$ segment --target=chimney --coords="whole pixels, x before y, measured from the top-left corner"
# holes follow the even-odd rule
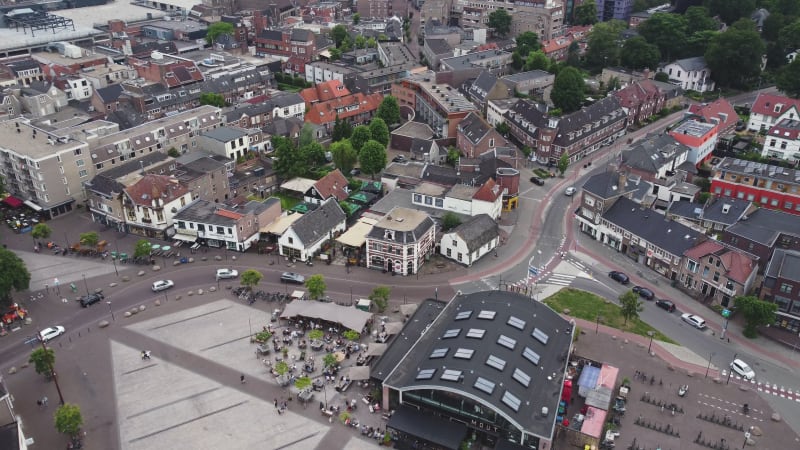
[[[627,182],[627,175],[624,171],[620,171],[618,177],[618,188],[620,192],[624,192],[625,186]]]

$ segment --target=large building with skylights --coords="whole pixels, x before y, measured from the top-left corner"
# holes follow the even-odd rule
[[[456,296],[449,302],[428,300],[422,303],[380,360],[373,366],[372,377],[383,382],[383,407],[395,410],[386,427],[401,436],[397,444],[413,448],[458,448],[462,441],[479,441],[483,446],[495,449],[525,449],[548,450],[552,448],[558,406],[571,347],[574,325],[543,304],[519,294],[502,291],[489,291]]]

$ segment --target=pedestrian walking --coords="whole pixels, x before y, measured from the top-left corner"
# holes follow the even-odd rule
[[[276,397],[274,400],[274,405],[277,410],[278,407],[278,401]]]
[[[48,397],[46,396],[44,396],[41,401],[42,401],[43,406],[45,406],[45,408],[48,404]]]
[[[241,384],[245,384],[246,380],[245,382],[245,377],[242,373],[240,376],[240,380]]]

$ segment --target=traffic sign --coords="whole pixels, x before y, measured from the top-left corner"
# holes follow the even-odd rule
[[[726,308],[727,309],[723,309],[721,313],[724,318],[729,318],[731,313],[731,311],[730,310]]]

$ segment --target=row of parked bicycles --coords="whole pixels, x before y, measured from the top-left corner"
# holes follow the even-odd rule
[[[292,300],[291,294],[279,292],[267,292],[262,290],[254,291],[246,287],[238,287],[233,289],[233,294],[237,296],[241,300],[246,301],[250,304],[252,304],[259,300],[270,302],[288,302]]]

